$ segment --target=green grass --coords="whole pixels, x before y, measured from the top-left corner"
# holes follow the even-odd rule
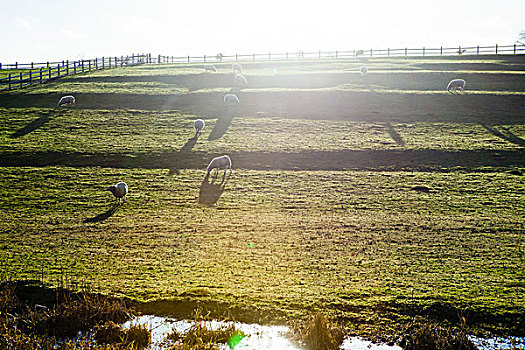
[[[219,65],[220,74],[204,74],[201,65],[146,65],[93,72],[18,92],[0,94],[0,273],[18,278],[43,277],[56,285],[63,278],[88,282],[102,292],[143,301],[166,299],[194,303],[198,301],[277,311],[291,319],[318,310],[340,320],[350,332],[395,333],[416,314],[458,323],[458,310],[466,310],[468,324],[479,329],[523,335],[525,300],[524,193],[525,147],[523,57],[490,57],[473,58],[415,59],[242,63],[251,87],[238,93],[242,105],[226,109],[221,98],[229,89],[231,64]],[[234,170],[224,189],[203,182],[207,162],[217,154],[231,154]],[[124,179],[130,187],[128,201],[117,210],[106,187]],[[457,96],[442,92],[449,78],[467,74],[467,92]],[[68,93],[77,96],[76,109],[54,109],[60,95]],[[194,118],[204,118],[207,124],[199,140],[192,140]],[[364,81],[356,69],[366,63],[372,71]]]
[[[9,263],[8,272],[20,277],[36,275],[43,268],[47,279],[59,278],[61,266],[77,280],[85,279],[113,294],[145,300],[175,298],[183,292],[194,292],[208,299],[281,309],[291,313],[310,308],[323,308],[348,319],[358,318],[366,327],[373,321],[358,314],[388,303],[400,304],[421,310],[436,303],[482,312],[485,308],[513,312],[522,306],[524,253],[523,206],[524,180],[511,174],[380,172],[235,171],[215,207],[198,206],[199,190],[205,172],[191,169],[170,177],[167,169],[154,170],[91,168],[4,168],[0,189],[4,199],[1,209],[2,259]],[[129,201],[106,220],[95,221],[110,209],[113,200],[104,187],[123,179],[130,185]],[[413,186],[427,186],[431,192],[424,193],[412,190]],[[37,182],[40,188],[27,193]]]

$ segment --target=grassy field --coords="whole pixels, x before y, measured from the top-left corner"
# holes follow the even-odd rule
[[[241,106],[225,107],[222,98],[231,88],[231,65],[218,65],[218,73],[206,74],[200,65],[147,65],[94,72],[19,91],[0,94],[0,258],[2,275],[17,278],[42,278],[57,285],[64,278],[80,283],[85,281],[105,293],[151,302],[167,299],[187,303],[217,303],[295,318],[319,310],[340,320],[350,332],[394,334],[416,314],[457,323],[462,314],[473,329],[525,335],[525,176],[525,57],[488,56],[479,58],[375,59],[364,61],[249,62],[242,65],[250,86],[238,93]],[[222,182],[205,179],[205,168],[212,156],[230,154],[235,171]],[[127,203],[118,208],[106,187],[123,179],[130,187]],[[459,96],[443,91],[450,78],[465,77],[468,90]],[[54,109],[60,95],[75,94],[78,103],[75,109]],[[193,119],[204,118],[207,124],[199,140],[193,138]],[[361,78],[358,67],[366,63],[370,74]]]

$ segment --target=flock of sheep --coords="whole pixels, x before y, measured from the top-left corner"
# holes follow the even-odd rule
[[[220,170],[224,169],[223,178],[224,178],[228,169],[231,175],[232,162],[229,156],[225,155],[213,158],[210,162],[207,168],[206,179],[215,170],[214,178],[216,178]],[[123,204],[126,200],[126,195],[128,192],[128,185],[124,182],[120,182],[115,185],[110,186],[105,190],[112,193],[116,199],[116,204],[120,205],[122,200]],[[233,81],[233,86],[238,89],[247,87],[247,79],[242,74],[242,66],[235,62],[232,66],[234,76]],[[463,91],[467,82],[462,79],[452,79],[447,86],[447,92]],[[75,106],[75,97],[71,95],[61,97],[58,103],[58,107],[71,107]],[[229,106],[236,105],[240,103],[239,99],[236,94],[232,93],[233,90],[224,96],[224,103]],[[205,122],[201,119],[194,120],[195,138],[201,135],[202,131],[205,126]],[[204,66],[205,72],[217,72],[216,66],[208,64]],[[368,69],[365,65],[360,68],[360,73],[363,77],[368,74]]]

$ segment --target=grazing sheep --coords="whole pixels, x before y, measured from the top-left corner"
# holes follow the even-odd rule
[[[247,86],[247,82],[246,78],[242,75],[240,74],[236,74],[233,81],[235,86],[243,88]]]
[[[195,135],[195,137],[200,136],[201,133],[203,128],[205,127],[205,123],[204,120],[200,119],[198,119],[194,121]]]
[[[228,94],[224,96],[224,100],[225,104],[230,105],[236,105],[240,103],[239,99],[238,98],[235,94]]]
[[[127,184],[123,182],[120,182],[116,184],[118,185],[113,185],[109,186],[106,190],[112,192],[112,193],[115,197],[116,198],[119,205],[121,204],[121,198],[123,198],[123,202],[127,201],[126,200],[126,195],[128,192],[128,188]]]
[[[458,88],[461,92],[464,90],[466,83],[466,81],[462,79],[454,79],[450,81],[447,87],[447,91],[450,92],[454,91],[455,92]]]
[[[230,157],[226,155],[222,155],[224,156],[217,157],[212,159],[207,168],[207,172],[206,177],[208,177],[214,168],[216,171],[214,177],[215,178],[217,177],[219,170],[224,169],[224,171],[223,178],[226,174],[226,172],[229,168],[229,172],[231,175],[231,169],[232,163]]]
[[[208,64],[204,66],[205,71],[208,72],[212,72],[210,71],[217,72],[217,70],[215,66],[211,64]]]
[[[240,64],[236,63],[232,64],[232,67],[233,73],[240,73],[238,74],[242,73],[242,66]]]
[[[69,107],[70,106],[75,106],[75,100],[74,96],[70,95],[66,96],[64,96],[60,99],[58,103],[58,107],[65,106]]]
[[[368,70],[369,69],[365,66],[362,66],[360,69],[361,76],[365,76],[367,74]]]

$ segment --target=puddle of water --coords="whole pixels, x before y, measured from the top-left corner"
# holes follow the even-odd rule
[[[236,328],[248,335],[234,348],[240,350],[301,350],[303,349],[286,337],[288,336],[289,328],[285,326],[265,326],[257,324],[250,324],[235,322]],[[128,328],[131,324],[138,325],[147,325],[148,329],[152,330],[152,349],[159,350],[163,349],[162,344],[166,335],[174,329],[181,333],[186,332],[191,326],[193,322],[186,320],[179,320],[171,318],[165,318],[152,315],[144,315],[136,318],[123,324],[123,328]],[[373,344],[358,337],[351,337],[345,339],[341,347],[342,350],[402,350],[397,346],[379,345]],[[210,329],[216,329],[223,325],[228,325],[228,322],[212,321],[208,322]],[[229,350],[228,344],[220,349]]]
[[[480,349],[485,350],[506,350],[525,349],[525,337],[516,337],[502,338],[498,337],[492,338],[480,338],[473,336],[469,336],[470,340]]]
[[[236,328],[248,335],[234,348],[237,350],[304,350],[288,338],[289,327],[283,326],[265,326],[257,324],[250,324],[235,322]],[[164,350],[163,344],[166,335],[174,329],[181,333],[185,332],[193,325],[192,321],[161,317],[152,315],[143,315],[136,318],[123,324],[123,328],[128,328],[131,324],[138,325],[146,325],[152,332],[152,344],[151,349],[158,350]],[[480,338],[472,336],[470,338],[479,350],[506,350],[525,349],[525,337],[495,338]],[[391,346],[384,344],[378,345],[365,340],[359,337],[347,337],[339,349],[344,350],[402,350],[398,345]],[[224,325],[229,325],[229,322],[215,321],[206,322],[211,329],[216,329]],[[226,350],[230,350],[227,344],[219,348]]]

